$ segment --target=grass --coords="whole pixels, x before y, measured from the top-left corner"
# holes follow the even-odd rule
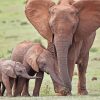
[[[10,58],[11,53],[12,49],[16,46],[16,44],[24,40],[41,41],[43,45],[47,46],[46,45],[47,43],[38,33],[28,21],[25,16],[24,11],[24,4],[25,0],[0,0],[0,57],[9,58]],[[100,43],[99,45],[100,39],[100,30],[97,30],[97,35],[94,43],[93,46],[90,51],[90,57],[87,74],[87,86],[89,93],[89,95],[87,96],[78,96],[77,93],[77,83],[78,77],[77,75],[73,77],[73,92],[72,90],[73,96],[69,97],[56,97],[53,89],[53,85],[49,75],[45,74],[45,77],[43,81],[40,93],[40,97],[36,98],[32,97],[18,97],[14,98],[0,97],[0,100],[9,100],[7,99],[16,100],[20,99],[23,100],[39,99],[48,100],[54,99],[60,100],[58,99],[83,100],[90,100],[88,99],[95,100],[99,100],[100,98],[100,61],[96,60],[91,60],[95,58],[100,58]],[[34,87],[34,80],[31,80],[30,83],[30,87],[29,89],[31,95]],[[97,76],[97,80],[95,81],[90,80],[95,76],[96,78]],[[77,72],[77,68],[75,68],[76,73]],[[58,0],[54,0],[56,1]]]

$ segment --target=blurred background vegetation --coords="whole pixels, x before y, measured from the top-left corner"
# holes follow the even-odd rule
[[[40,36],[38,32],[34,29],[34,27],[30,24],[25,16],[24,11],[25,4],[25,0],[0,0],[0,58],[10,58],[12,50],[16,45],[18,43],[24,40],[39,41],[41,41],[44,46],[48,45],[47,44],[47,41]],[[100,95],[100,29],[98,30],[97,31],[97,35],[94,43],[90,51],[90,57],[87,74],[87,86],[89,93],[90,94],[86,97],[83,98],[86,99],[92,99],[90,98],[98,99]],[[40,94],[42,96],[50,96],[55,95],[54,92],[52,82],[49,76],[50,75],[45,74],[45,78],[44,78]],[[75,68],[75,73],[76,73],[73,78],[73,90],[72,92],[74,96],[68,98],[73,99],[81,99],[80,97],[76,97],[77,93],[77,82],[78,78],[77,73],[77,68]],[[31,80],[30,85],[30,94],[32,94],[32,91],[34,87],[34,80]],[[94,80],[93,82],[92,78],[94,78],[95,76],[97,80]],[[56,2],[59,0],[52,0]]]

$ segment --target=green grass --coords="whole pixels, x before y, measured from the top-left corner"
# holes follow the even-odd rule
[[[28,21],[25,16],[24,11],[24,4],[25,0],[0,0],[0,57],[9,58],[10,58],[11,53],[12,49],[16,46],[16,44],[24,40],[28,40],[37,41],[37,40],[42,42],[42,44],[46,46],[47,43],[38,33]],[[49,75],[45,74],[45,77],[43,81],[40,93],[40,95],[39,99],[48,100],[54,99],[60,100],[58,99],[83,100],[88,100],[90,99],[95,100],[99,100],[100,98],[100,61],[96,60],[92,60],[95,58],[100,58],[100,33],[99,35],[100,31],[100,30],[97,31],[97,35],[93,46],[91,50],[90,51],[90,57],[87,74],[87,86],[89,93],[89,95],[87,96],[78,96],[77,93],[77,84],[78,76],[74,76],[73,79],[73,92],[72,90],[73,96],[69,97],[56,97],[53,89],[53,85]],[[15,98],[11,98],[9,99],[16,100],[20,99],[22,100],[27,99],[25,100],[37,99],[39,98],[29,97],[17,97]],[[31,80],[30,83],[30,88],[29,90],[31,95],[34,87],[34,80]],[[97,77],[97,81],[93,81],[91,80],[93,76]],[[7,100],[10,98],[4,97],[0,98],[0,100]],[[75,71],[77,71],[77,68],[75,68]],[[56,0],[54,1],[59,1],[57,0]],[[52,97],[53,96],[55,97]]]

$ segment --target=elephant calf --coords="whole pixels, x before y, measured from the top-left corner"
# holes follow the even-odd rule
[[[28,79],[33,78],[31,79],[36,78],[36,77],[29,76],[26,71],[26,69],[20,62],[16,62],[11,60],[0,60],[0,83],[3,83],[7,91],[7,96],[12,96],[12,87],[14,79],[18,77],[16,76],[20,76]],[[4,94],[1,93],[1,89],[0,92],[0,96]]]
[[[30,41],[25,41],[20,43],[14,48],[14,49],[12,53],[12,57],[11,55],[12,60],[17,61],[23,63],[23,64],[26,68],[28,73],[31,75],[37,74],[35,75],[38,76],[42,77],[41,79],[36,79],[35,83],[35,87],[33,92],[33,96],[39,96],[40,87],[42,82],[43,77],[44,73],[44,72],[49,73],[53,81],[54,80],[56,83],[61,84],[62,84],[61,79],[60,81],[59,75],[57,75],[55,67],[56,69],[57,65],[55,62],[55,58],[54,60],[52,53],[50,52],[46,49],[39,43],[33,43]],[[29,80],[18,79],[18,83],[15,88],[15,96],[21,95],[23,96],[27,96],[29,95],[28,90],[28,82]]]

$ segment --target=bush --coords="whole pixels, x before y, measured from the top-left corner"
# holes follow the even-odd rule
[[[36,39],[32,42],[37,43],[41,43],[42,45],[42,43],[40,39]]]
[[[94,52],[98,52],[98,48],[92,48],[91,47],[90,52],[96,53]]]

